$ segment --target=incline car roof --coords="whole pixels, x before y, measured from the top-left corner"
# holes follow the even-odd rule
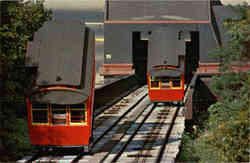
[[[151,76],[156,77],[174,77],[172,78],[176,77],[180,77],[183,72],[179,70],[175,69],[152,69],[149,73]]]
[[[36,81],[38,86],[49,85],[68,85],[77,86],[81,85],[83,72],[83,68],[84,50],[85,28],[84,24],[79,21],[69,21],[50,21],[45,24],[35,33],[33,42],[29,43],[28,52],[28,58],[29,62],[26,64],[29,66],[38,66],[38,77]]]

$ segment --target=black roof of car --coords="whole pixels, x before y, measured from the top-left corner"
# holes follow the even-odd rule
[[[68,104],[78,104],[84,102],[91,95],[91,91],[94,86],[92,80],[94,80],[93,73],[94,65],[95,39],[94,32],[79,21],[49,21],[34,34],[34,41],[28,43],[28,47],[26,61],[26,67],[37,67],[37,76],[35,77],[36,85],[31,89],[27,90],[27,96],[31,97],[31,102],[34,103]],[[63,87],[50,87],[53,86],[59,86],[64,85],[69,86],[69,88]],[[41,87],[47,87],[51,89],[40,90]]]
[[[85,26],[81,22],[57,21],[49,21],[41,28],[35,33],[33,41],[29,43],[28,52],[27,66],[38,66],[38,74],[36,82],[37,86],[56,85],[68,85],[77,86],[81,85],[81,76],[85,74],[83,74],[84,52],[85,38]]]
[[[149,73],[151,76],[156,77],[170,77],[174,78],[176,77],[180,77],[183,72],[184,71],[181,71],[177,69],[152,69]]]

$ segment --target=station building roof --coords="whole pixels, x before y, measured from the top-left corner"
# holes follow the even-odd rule
[[[167,21],[171,21],[175,20],[180,21],[180,20],[185,21],[210,21],[210,0],[135,0],[137,1],[131,0],[108,0],[106,3],[106,20],[109,21]]]

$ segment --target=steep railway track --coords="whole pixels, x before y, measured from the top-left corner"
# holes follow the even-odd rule
[[[107,108],[97,115],[96,114],[93,130],[94,140],[93,147],[90,153],[85,153],[82,151],[76,151],[68,150],[70,151],[53,150],[46,153],[38,153],[34,156],[30,156],[28,160],[27,158],[17,162],[94,162],[155,162],[166,161],[166,155],[165,151],[169,150],[168,139],[171,138],[171,132],[177,115],[180,115],[180,111],[183,107],[170,105],[151,103],[147,95],[147,88],[144,86],[125,97],[115,104]],[[174,159],[173,153],[170,157]],[[182,129],[176,133],[182,132]],[[167,160],[169,161],[170,156],[169,155]]]

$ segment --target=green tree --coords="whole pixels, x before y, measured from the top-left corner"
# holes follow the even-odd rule
[[[236,8],[236,9],[240,16],[238,19],[229,19],[224,23],[224,27],[228,30],[228,33],[231,37],[227,47],[218,48],[216,54],[221,60],[221,64],[220,69],[221,75],[213,77],[212,84],[214,92],[222,99],[209,109],[210,115],[208,127],[212,132],[211,140],[206,143],[211,143],[218,152],[218,157],[223,161],[232,162],[239,161],[237,162],[249,161],[250,133],[249,123],[250,109],[250,70],[246,71],[239,70],[236,73],[233,69],[234,66],[245,67],[250,64],[250,10],[247,5]]]
[[[197,131],[184,133],[183,142],[183,149],[180,157],[180,161],[218,162],[249,162],[250,148],[250,90],[250,70],[246,71],[240,70],[236,71],[232,69],[236,65],[241,68],[245,67],[250,64],[250,9],[247,5],[240,6],[232,8],[240,15],[234,19],[230,18],[225,21],[224,26],[231,38],[228,42],[227,46],[218,47],[215,51],[215,56],[221,60],[220,69],[220,75],[214,76],[211,81],[212,89],[218,96],[220,100],[216,103],[208,108],[208,112],[204,113],[209,114],[208,119],[203,120],[204,114],[196,116],[200,122],[203,122],[203,125],[199,125]]]
[[[0,161],[6,161],[9,159],[15,159],[20,156],[22,156],[24,152],[29,150],[31,146],[29,143],[26,118],[26,109],[24,101],[24,89],[32,83],[30,79],[32,75],[24,69],[26,49],[27,41],[32,41],[33,35],[43,24],[43,23],[51,18],[51,11],[45,9],[42,2],[35,4],[31,3],[21,4],[17,2],[0,1],[1,9],[1,16],[0,37],[1,41],[0,54],[0,89],[1,95],[0,122]]]

